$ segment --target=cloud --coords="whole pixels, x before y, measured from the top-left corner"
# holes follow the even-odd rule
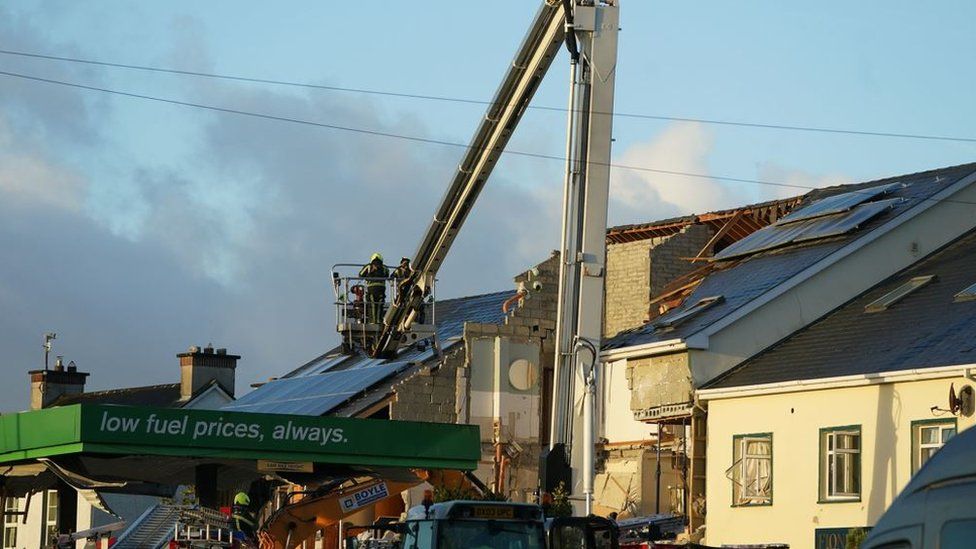
[[[287,371],[336,344],[328,284],[332,263],[363,261],[376,249],[392,258],[412,254],[458,164],[461,150],[196,110],[94,96],[87,92],[24,83],[0,89],[0,146],[0,255],[16,260],[0,262],[0,345],[9,363],[25,370],[36,366],[41,333],[58,331],[57,350],[91,373],[91,389],[171,382],[179,376],[174,355],[192,344],[214,343],[242,355],[237,388]],[[544,171],[518,170],[534,180],[513,182],[501,168],[492,177],[439,274],[439,296],[446,297],[510,288],[512,275],[545,258],[558,241],[561,182]],[[155,93],[233,108],[417,136],[432,134],[415,116],[390,110],[364,98],[182,79]],[[191,21],[178,21],[180,45],[194,51],[194,63],[209,66],[203,31]],[[0,387],[0,396],[7,402],[26,404],[27,382]],[[32,36],[24,49],[65,52]],[[75,74],[70,68],[58,77],[98,80],[98,73]],[[176,136],[189,136],[190,146],[166,142]],[[125,128],[133,118],[150,122],[145,127]],[[160,154],[131,155],[158,146]],[[67,117],[65,104],[79,112]]]
[[[728,188],[714,180],[648,171],[632,170],[614,167],[611,173],[611,224],[643,222],[650,220],[706,211],[728,207],[735,198]],[[614,161],[617,165],[696,174],[708,174],[707,160],[713,141],[711,133],[700,123],[679,122],[670,125],[651,140],[631,146]]]
[[[759,166],[759,179],[765,181],[774,181],[785,185],[778,187],[770,187],[768,191],[775,198],[784,198],[804,194],[808,189],[855,183],[854,179],[844,174],[816,174],[780,165],[773,162],[765,162]]]
[[[27,143],[18,142],[5,119],[0,112],[0,199],[17,203],[35,203],[64,210],[77,211],[83,206],[86,183],[78,174],[43,157],[43,153]]]

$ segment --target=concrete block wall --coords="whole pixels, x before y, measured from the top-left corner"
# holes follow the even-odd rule
[[[609,244],[607,248],[607,264],[605,286],[604,328],[603,332],[605,337],[613,336],[623,330],[635,327],[644,323],[647,319],[650,298],[651,262],[650,250],[664,242],[665,238],[654,238],[627,243]]]
[[[439,367],[426,366],[412,376],[402,381],[394,388],[395,396],[390,408],[390,418],[394,420],[403,420],[445,423],[456,423],[457,379],[458,366],[464,363],[464,346],[460,345],[448,351]]]
[[[689,225],[676,234],[665,237],[657,237],[633,242],[609,244],[607,250],[607,268],[605,286],[604,337],[611,337],[624,330],[642,326],[648,319],[651,298],[660,294],[665,286],[679,277],[695,269],[696,265],[687,259],[697,255],[714,234],[708,225]]]
[[[652,248],[650,252],[650,296],[659,295],[667,284],[700,266],[687,259],[696,256],[714,235],[713,229],[706,225],[689,225],[681,231],[660,244]]]
[[[555,331],[558,295],[559,267],[560,255],[558,251],[553,251],[549,258],[541,262],[532,269],[526,271],[513,278],[516,285],[523,284],[529,293],[525,298],[521,299],[513,313],[506,320],[506,325],[519,326],[525,326],[530,329],[531,335],[542,338],[544,354],[554,352],[554,339],[553,335]],[[534,290],[532,285],[536,282],[543,284],[541,290]]]

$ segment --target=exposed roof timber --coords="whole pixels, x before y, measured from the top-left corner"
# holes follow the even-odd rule
[[[798,196],[743,207],[669,219],[652,223],[625,225],[607,229],[607,243],[624,243],[674,235],[689,226],[697,224],[707,224],[718,230],[734,217],[739,216],[740,221],[732,227],[727,235],[734,241],[774,222],[790,212],[804,197]]]

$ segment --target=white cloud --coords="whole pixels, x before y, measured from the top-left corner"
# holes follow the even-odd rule
[[[42,157],[41,153],[19,142],[4,118],[0,115],[0,196],[13,202],[35,203],[64,210],[77,211],[82,207],[86,185],[84,179],[70,170],[52,163]]]
[[[771,162],[761,163],[759,170],[759,179],[765,181],[773,181],[785,185],[778,187],[770,187],[771,198],[783,198],[802,194],[813,188],[819,188],[839,185],[850,184],[855,182],[851,177],[841,174],[815,174],[805,171],[787,167]]]
[[[735,198],[728,188],[711,179],[621,168],[613,168],[611,175],[611,224],[642,222],[673,216],[706,211],[728,207]],[[631,146],[613,162],[618,165],[697,174],[708,174],[707,159],[714,139],[702,124],[690,122],[677,122],[649,141]]]

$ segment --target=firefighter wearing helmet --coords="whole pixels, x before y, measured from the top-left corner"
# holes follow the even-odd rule
[[[372,255],[369,263],[361,269],[359,276],[364,279],[364,284],[366,288],[366,322],[378,324],[382,322],[383,310],[386,297],[386,284],[390,276],[389,269],[384,265],[382,255],[377,252]]]

